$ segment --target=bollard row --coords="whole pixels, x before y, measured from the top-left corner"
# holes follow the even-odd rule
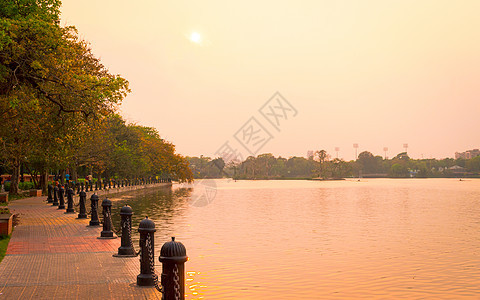
[[[154,253],[154,232],[156,231],[154,222],[147,217],[140,222],[138,230],[140,234],[140,273],[137,277],[137,285],[142,286],[155,286],[163,295],[162,299],[185,299],[185,263],[188,259],[185,246],[181,243],[176,241],[174,236],[170,242],[165,243],[161,248],[159,260],[162,264],[162,270],[160,283],[155,272]]]
[[[140,273],[137,277],[137,285],[142,286],[153,286],[162,293],[162,299],[185,299],[185,263],[188,259],[185,246],[182,243],[175,241],[175,237],[170,241],[163,245],[160,251],[159,261],[162,263],[162,271],[160,280],[155,271],[155,265],[154,256],[155,248],[154,243],[155,223],[147,217],[140,222],[138,229],[140,236],[139,243],[140,251],[136,253],[132,240],[132,219],[133,211],[130,206],[126,205],[120,209],[122,233],[121,240],[121,244],[115,257],[134,257],[140,254]],[[67,198],[68,206],[66,213],[74,213],[73,206],[73,196],[76,192],[66,184],[65,189],[62,185],[54,186],[49,185],[49,193],[47,201],[51,201],[52,205],[61,209],[65,208],[64,194]],[[111,215],[112,202],[106,198],[102,201],[103,227],[99,239],[109,239],[116,238],[112,230],[113,226]],[[86,207],[86,192],[89,188],[88,184],[85,185],[85,192],[83,184],[79,184],[76,188],[81,187],[79,194],[79,210],[78,219],[87,218]],[[91,204],[91,218],[88,226],[100,226],[100,221],[98,215],[98,204],[99,198],[97,194],[93,194],[90,198]],[[157,183],[155,179],[148,179],[145,181],[139,181],[140,184]],[[120,181],[117,186],[119,187],[128,186],[128,181]],[[159,182],[165,181],[169,183],[168,179],[159,179]],[[90,184],[91,191],[94,184]],[[101,188],[101,181],[98,186]],[[135,181],[131,183],[135,185]]]

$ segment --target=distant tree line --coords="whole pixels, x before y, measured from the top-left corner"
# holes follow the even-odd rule
[[[127,123],[116,114],[118,106],[130,90],[126,79],[110,73],[93,54],[88,44],[79,37],[73,26],[60,27],[60,0],[4,0],[0,6],[0,118],[2,122],[0,129],[0,172],[11,174],[10,194],[18,193],[18,184],[21,173],[42,174],[40,181],[36,185],[45,189],[48,174],[70,172],[74,181],[79,171],[83,175],[94,172],[99,176],[113,176],[130,177],[167,175],[179,180],[191,180],[192,176],[186,160],[175,152],[174,146],[161,138],[155,129]]]
[[[238,179],[279,179],[300,178],[337,179],[351,177],[375,177],[406,178],[415,177],[419,178],[436,177],[480,177],[480,156],[469,159],[456,159],[448,158],[439,160],[435,159],[411,159],[406,152],[400,153],[391,159],[386,159],[380,156],[375,156],[371,152],[365,151],[359,154],[357,160],[347,161],[336,158],[332,159],[325,150],[315,151],[315,156],[309,158],[299,157],[292,157],[288,158],[276,157],[269,153],[249,157],[242,162],[232,162],[226,165],[222,158],[196,157],[187,157],[192,171],[195,178],[211,178],[232,177]]]

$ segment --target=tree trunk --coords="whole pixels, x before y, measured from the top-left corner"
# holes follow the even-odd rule
[[[13,166],[13,170],[11,178],[10,188],[9,193],[10,195],[14,195],[18,194],[19,190],[19,186],[20,168],[20,163],[18,159],[16,157],[13,161],[12,166]]]
[[[39,186],[39,184],[37,178],[38,172],[36,171],[31,171],[31,170],[28,166],[28,164],[26,168],[31,177],[29,178],[31,178],[31,182],[33,182],[34,186],[34,188],[38,188]]]
[[[40,187],[42,190],[42,194],[46,194],[47,193],[48,179],[48,171],[46,170],[42,170],[40,177]]]
[[[60,175],[59,182],[63,185],[65,182],[65,178],[66,172],[64,169],[60,171]]]
[[[71,175],[70,173],[71,177],[71,181],[78,182],[78,177],[77,166],[75,165],[71,167]]]

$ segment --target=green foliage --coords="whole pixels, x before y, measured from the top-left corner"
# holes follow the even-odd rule
[[[357,163],[359,164],[363,174],[368,174],[383,173],[383,168],[382,164],[383,160],[381,156],[375,156],[371,153],[367,151],[363,151],[365,152],[361,152],[358,156]]]
[[[3,147],[0,157],[12,171],[11,195],[18,193],[18,189],[29,189],[31,184],[17,184],[20,165],[26,166],[31,173],[44,174],[50,170],[64,170],[69,168],[76,179],[76,169],[94,168],[97,173],[110,177],[145,177],[157,175],[166,176],[188,181],[193,178],[185,159],[176,153],[174,145],[162,140],[155,129],[136,125],[127,125],[121,117],[115,114],[118,106],[129,91],[128,81],[118,75],[110,73],[93,54],[88,43],[79,38],[76,27],[62,27],[59,23],[61,1],[55,0],[5,0],[0,7],[0,115],[2,122],[0,129],[0,143]]]
[[[40,0],[42,1],[34,0],[2,0],[2,6],[0,6],[0,18],[14,19],[29,18],[33,17],[47,21],[52,22],[59,22],[61,1],[57,0]]]
[[[467,170],[471,172],[478,173],[480,172],[480,156],[476,156],[478,157],[475,157],[466,161],[466,166]]]
[[[175,153],[175,149],[174,145],[162,139],[156,129],[135,124],[127,124],[118,114],[112,114],[104,119],[102,123],[97,126],[85,140],[81,148],[79,147],[75,155],[79,166],[92,166],[102,177],[113,178],[128,178],[158,176],[159,178],[166,177],[181,181],[189,181],[193,180],[193,175],[188,167],[188,161],[180,155]]]
[[[10,241],[11,235],[7,236],[0,236],[0,262],[2,261],[5,256],[9,241]]]
[[[389,174],[393,177],[407,177],[408,175],[408,169],[404,166],[402,164],[396,163],[392,165],[390,169],[390,173]]]
[[[27,190],[34,189],[35,187],[34,183],[32,182],[19,182],[19,184],[18,185],[20,190]],[[5,191],[10,191],[11,182],[9,181],[4,184]]]
[[[224,173],[225,163],[222,158],[217,158],[213,160],[209,157],[200,156],[202,157],[185,157],[188,162],[188,168],[192,173],[193,178],[220,178],[224,177]]]
[[[292,179],[313,178],[332,179],[361,176],[368,177],[382,177],[405,178],[412,176],[424,178],[429,177],[458,177],[459,173],[453,173],[448,169],[460,161],[449,158],[440,160],[430,159],[413,160],[404,152],[399,154],[390,160],[384,159],[380,156],[374,156],[371,152],[365,151],[359,154],[357,161],[346,161],[339,159],[330,160],[327,151],[321,150],[316,152],[316,158],[308,159],[302,157],[276,158],[270,153],[247,157],[243,162],[229,163],[225,166],[222,174],[218,175],[218,170],[213,162],[218,159],[213,160],[208,157],[187,157],[195,178],[215,178],[222,177],[226,174],[237,179]],[[480,170],[480,156],[464,161],[470,173],[460,175],[472,177],[479,176]]]

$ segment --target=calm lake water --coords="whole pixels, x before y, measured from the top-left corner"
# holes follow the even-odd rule
[[[158,257],[161,245],[173,236],[186,246],[189,260],[186,264],[187,276],[186,299],[332,299],[351,298],[416,299],[420,298],[441,299],[480,299],[480,180],[436,179],[368,179],[360,181],[232,181],[224,179],[198,182],[193,189],[178,185],[168,188],[125,194],[114,198],[114,222],[119,229],[118,209],[127,202],[134,210],[134,228],[147,215],[156,222],[157,230],[155,236],[157,273],[162,273]],[[134,238],[138,249],[138,236]]]

